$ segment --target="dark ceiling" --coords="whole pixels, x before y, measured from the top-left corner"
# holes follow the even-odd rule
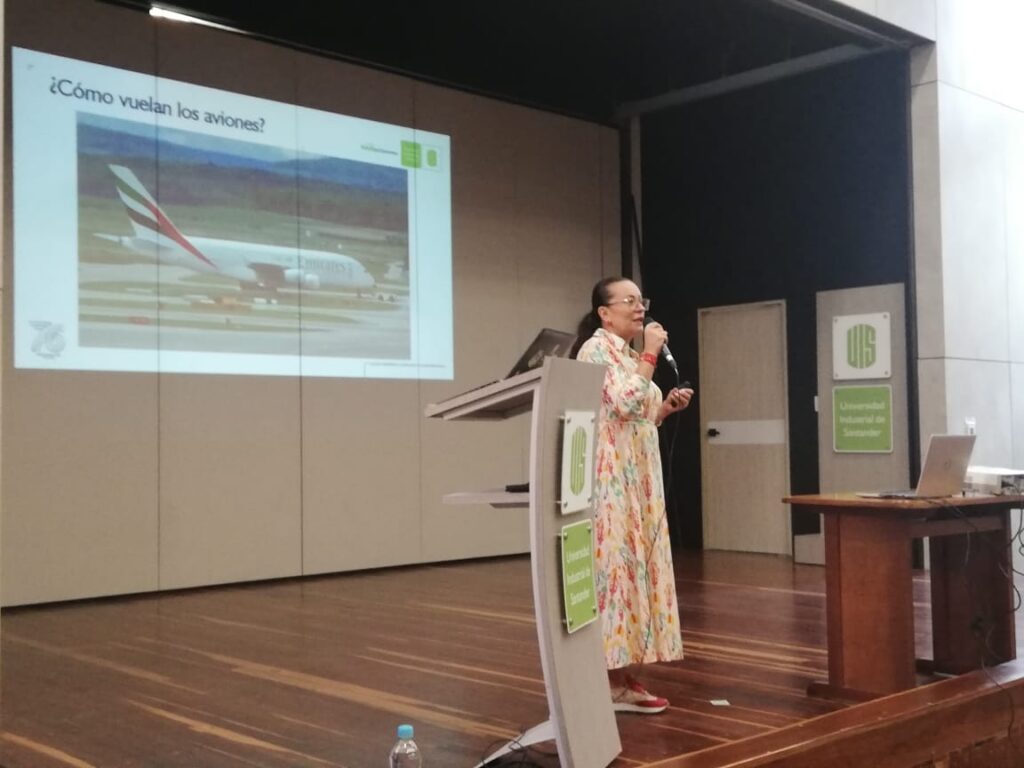
[[[165,6],[238,28],[262,37],[464,89],[601,122],[613,122],[618,106],[848,44],[877,46],[853,27],[833,25],[798,10],[808,8],[853,16],[857,24],[873,23],[828,0],[521,0],[514,2],[463,0],[428,3],[399,0],[324,3],[307,0],[268,3],[221,0],[173,0]],[[148,7],[142,0],[119,0],[121,4]]]

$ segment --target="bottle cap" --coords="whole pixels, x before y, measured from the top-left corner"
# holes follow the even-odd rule
[[[409,739],[413,738],[414,732],[413,725],[403,724],[398,726],[397,733],[399,739]]]

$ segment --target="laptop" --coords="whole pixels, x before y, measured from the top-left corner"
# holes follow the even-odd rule
[[[548,328],[544,328],[537,335],[512,368],[505,378],[509,378],[540,367],[546,357],[567,357],[576,339],[575,334],[569,333]]]
[[[931,435],[916,489],[860,493],[856,496],[867,498],[931,498],[946,497],[961,493],[963,489],[968,465],[975,441],[976,435]]]
[[[544,328],[538,334],[510,371],[505,378],[509,378],[540,367],[546,357],[567,357],[571,350],[577,338],[575,334]],[[508,484],[504,488],[508,493],[524,493],[529,491],[529,482]]]
[[[574,334],[548,328],[544,328],[537,335],[504,378],[488,381],[439,402],[441,403],[462,396],[470,392],[490,386],[504,380],[540,367],[547,356],[568,357],[576,338]]]

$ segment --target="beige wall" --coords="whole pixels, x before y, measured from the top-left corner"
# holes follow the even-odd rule
[[[619,271],[618,150],[616,134],[607,128],[302,54],[216,31],[154,23],[141,13],[82,0],[20,0],[8,3],[8,43],[143,71],[213,87],[448,134],[452,142],[455,381],[427,382],[25,371],[12,369],[6,353],[2,381],[2,599],[9,605],[527,551],[525,512],[442,506],[442,493],[526,479],[527,418],[495,425],[433,423],[422,418],[425,404],[502,375],[541,326],[571,329],[589,301],[589,287],[602,273]],[[11,275],[10,238],[5,235],[5,277]],[[9,328],[12,302],[4,301],[3,321]]]

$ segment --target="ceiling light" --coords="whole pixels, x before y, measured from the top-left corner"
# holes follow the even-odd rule
[[[149,13],[151,17],[175,21],[195,24],[233,32],[241,32],[241,30],[225,25],[220,24],[200,18],[192,16],[176,11],[156,6],[151,6]]]

